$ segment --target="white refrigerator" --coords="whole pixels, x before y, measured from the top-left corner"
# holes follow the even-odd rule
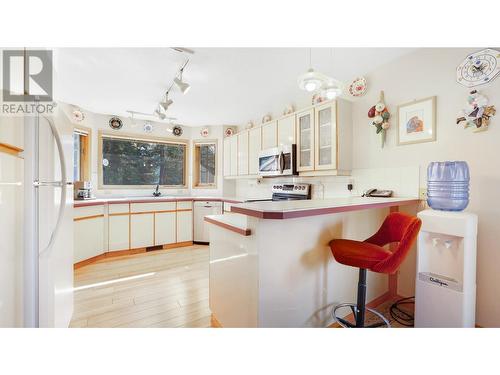
[[[72,179],[73,141],[73,129],[71,123],[62,110],[56,115],[51,117],[39,116],[25,118],[24,131],[25,148],[24,157],[25,162],[24,185],[24,289],[23,295],[24,327],[68,327],[73,313],[73,183]]]

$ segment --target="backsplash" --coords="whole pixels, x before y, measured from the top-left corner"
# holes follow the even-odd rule
[[[312,199],[323,199],[339,197],[357,196],[361,196],[363,192],[370,188],[389,189],[394,191],[394,196],[403,196],[418,197],[419,187],[419,166],[413,166],[411,167],[379,168],[359,169],[353,170],[351,176],[291,177],[282,177],[258,179],[240,179],[236,180],[236,190],[235,195],[239,197],[250,198],[269,198],[271,194],[271,188],[273,184],[280,183],[310,183],[312,186]],[[350,193],[347,187],[349,183],[353,183],[353,189]]]

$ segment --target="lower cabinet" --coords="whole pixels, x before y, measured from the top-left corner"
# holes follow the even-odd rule
[[[109,215],[109,222],[108,241],[109,251],[129,250],[130,246],[129,239],[130,241],[130,217],[127,213],[126,215]]]
[[[176,211],[172,212],[155,213],[155,233],[154,235],[155,245],[162,245],[176,243]]]
[[[190,209],[190,211],[177,211],[177,243],[184,242],[193,241],[193,213]]]
[[[154,213],[143,213],[139,214],[130,214],[130,226],[131,230],[130,237],[130,248],[132,249],[153,246],[154,244]]]
[[[106,251],[104,244],[104,234],[103,230],[104,226],[104,217],[92,217],[74,221],[74,262],[76,263],[102,254]]]

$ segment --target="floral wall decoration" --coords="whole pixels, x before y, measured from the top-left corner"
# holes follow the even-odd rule
[[[368,112],[368,116],[372,121],[372,125],[376,127],[376,134],[381,134],[381,147],[383,147],[385,142],[386,134],[386,130],[390,127],[389,120],[391,116],[385,103],[384,98],[384,92],[381,90],[379,100],[376,105],[371,107]]]
[[[457,120],[457,124],[462,124],[466,130],[466,128],[473,127],[475,132],[482,131],[487,129],[490,121],[490,118],[496,114],[496,110],[494,106],[489,106],[487,97],[481,94],[476,90],[472,90],[467,98],[466,107],[461,111]]]

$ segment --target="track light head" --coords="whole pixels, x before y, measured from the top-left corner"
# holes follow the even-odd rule
[[[159,103],[162,108],[166,111],[173,102],[172,100],[168,99],[168,96],[165,101]]]
[[[189,91],[190,87],[189,83],[183,82],[182,76],[183,70],[180,71],[180,76],[175,78],[174,81],[175,85],[176,84],[183,94],[185,94]]]

